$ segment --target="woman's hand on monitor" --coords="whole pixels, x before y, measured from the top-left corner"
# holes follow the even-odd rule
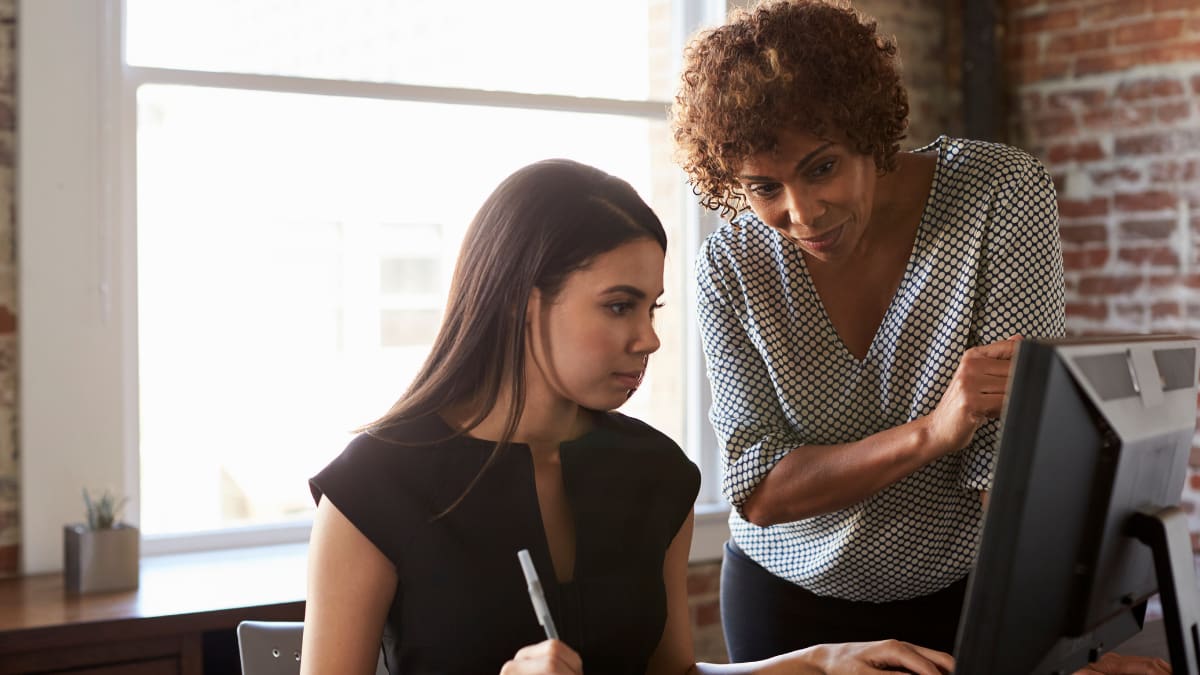
[[[1013,356],[1020,338],[1015,336],[1008,339],[968,349],[963,355],[952,379],[934,411],[927,417],[932,441],[944,448],[947,453],[963,449],[969,444],[976,430],[990,419],[998,418],[1001,412],[1008,384]]]

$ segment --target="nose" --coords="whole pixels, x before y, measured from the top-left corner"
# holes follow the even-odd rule
[[[661,347],[661,342],[654,327],[652,319],[648,317],[641,325],[632,345],[630,351],[648,356],[656,351]]]
[[[786,219],[782,224],[785,233],[792,238],[798,238],[811,235],[815,224],[824,214],[826,210],[826,206],[809,191],[789,188],[787,192],[786,211]]]

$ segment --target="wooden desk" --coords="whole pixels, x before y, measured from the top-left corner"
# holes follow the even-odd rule
[[[235,626],[242,620],[303,620],[306,544],[142,558],[139,588],[135,591],[79,595],[65,594],[61,574],[36,575],[0,580],[0,674],[68,671],[76,675],[104,675],[122,673],[133,675],[201,675],[207,672],[237,672]]]

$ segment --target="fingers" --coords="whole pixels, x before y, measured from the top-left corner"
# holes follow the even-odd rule
[[[1171,673],[1171,667],[1164,660],[1157,658],[1137,656],[1127,656],[1110,652],[1105,654],[1097,661],[1091,664],[1080,672],[1091,674],[1096,673],[1103,675],[1165,675]]]
[[[874,643],[873,653],[868,660],[873,667],[881,671],[894,671],[899,668],[918,675],[942,675],[949,672],[953,667],[953,659],[950,655],[917,647],[909,643],[893,640]],[[946,658],[936,660],[929,657],[934,654],[939,654]]]
[[[535,674],[554,675],[582,675],[582,661],[577,653],[559,640],[546,640],[540,643],[523,648],[508,662],[502,668],[501,675],[531,675]]]
[[[944,652],[915,645],[909,645],[922,656],[933,663],[945,673],[949,673],[953,671],[955,661],[953,656]]]

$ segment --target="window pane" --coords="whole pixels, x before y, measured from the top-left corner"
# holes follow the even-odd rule
[[[458,0],[452,3],[423,0],[346,0],[339,2],[295,2],[286,0],[127,0],[127,59],[132,65],[294,76],[633,99],[665,98],[670,57],[672,0],[606,0],[600,3],[577,0]]]
[[[592,164],[629,180],[660,214],[672,240],[664,309],[658,315],[663,348],[654,356],[643,389],[623,408],[682,441],[684,274],[676,253],[682,243],[683,182],[670,161],[666,123],[622,117],[153,85],[138,91],[138,287],[142,526],[147,534],[203,530],[306,516],[312,507],[306,480],[345,447],[354,428],[382,414],[403,391],[423,359],[439,319],[463,232],[483,199],[510,171],[540,158],[569,157]]]

